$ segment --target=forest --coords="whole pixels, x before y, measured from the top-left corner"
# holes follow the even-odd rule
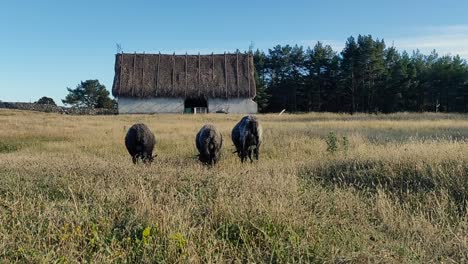
[[[423,54],[418,50],[409,53],[387,45],[383,39],[375,39],[370,35],[360,35],[356,38],[352,36],[347,39],[344,49],[339,53],[330,46],[318,41],[313,48],[296,45],[278,45],[267,51],[257,50],[253,52],[256,70],[257,92],[256,99],[260,112],[278,112],[284,109],[289,112],[346,112],[385,113],[406,111],[413,112],[466,112],[468,108],[468,66],[466,60],[457,55],[439,55],[435,49],[429,54]]]

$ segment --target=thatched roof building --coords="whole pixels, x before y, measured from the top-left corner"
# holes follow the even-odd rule
[[[253,99],[256,94],[253,58],[251,54],[238,53],[234,54],[188,55],[144,54],[126,54],[122,53],[116,55],[115,68],[115,74],[112,92],[119,100],[119,108],[122,101],[132,99],[133,105],[137,103],[141,104],[146,99],[153,99],[153,103],[163,102],[162,98],[167,103],[169,99],[177,99],[178,104],[188,99],[205,100],[210,112],[218,110],[208,106],[209,101],[215,102],[226,101],[225,105],[230,108],[237,107],[231,103],[244,99]],[[135,109],[121,112],[167,112],[165,111],[157,111],[158,107],[154,107],[153,111]],[[169,112],[180,112],[187,111],[186,102],[185,105]],[[246,112],[253,112],[253,109],[246,109]],[[146,108],[149,102],[145,101]],[[241,112],[241,109],[233,112]]]

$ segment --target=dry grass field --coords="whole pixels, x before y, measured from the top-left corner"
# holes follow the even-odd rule
[[[156,115],[76,116],[1,110],[0,118],[0,262],[43,263],[110,262],[145,263],[163,262],[168,263],[250,263],[255,262],[296,263],[467,263],[468,256],[468,115],[436,114],[350,115],[340,114],[258,115],[264,127],[264,141],[258,162],[241,164],[234,151],[229,132],[241,116],[231,115]],[[156,148],[157,157],[152,165],[133,165],[124,145],[125,132],[134,122],[144,122],[154,131],[158,142]],[[200,127],[207,122],[216,123],[225,138],[221,161],[213,169],[203,166],[196,161],[195,135]]]

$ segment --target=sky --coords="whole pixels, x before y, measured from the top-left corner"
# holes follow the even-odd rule
[[[219,1],[156,1],[60,0],[0,0],[0,101],[34,102],[43,96],[52,97],[59,105],[67,93],[66,87],[75,88],[82,80],[97,79],[111,91],[114,74],[115,53],[119,44],[124,52],[199,54],[232,52],[238,49],[245,52],[251,44],[256,49],[267,50],[279,44],[301,45],[305,47],[313,46],[318,40],[330,45],[340,53],[348,36],[368,35],[385,40],[387,46],[393,45],[400,50],[412,51],[418,49],[427,54],[436,49],[439,54],[458,54],[468,60],[468,1],[456,0],[437,1],[433,0],[409,0],[375,1],[365,0],[343,1],[331,0],[327,1],[283,0],[257,1],[253,0]]]

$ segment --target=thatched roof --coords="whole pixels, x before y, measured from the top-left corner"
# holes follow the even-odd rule
[[[137,54],[116,54],[115,73],[112,94],[117,97],[186,97],[231,98],[243,97],[252,99],[256,95],[253,58],[251,54],[244,54],[240,53],[232,54],[197,55],[138,54]]]

